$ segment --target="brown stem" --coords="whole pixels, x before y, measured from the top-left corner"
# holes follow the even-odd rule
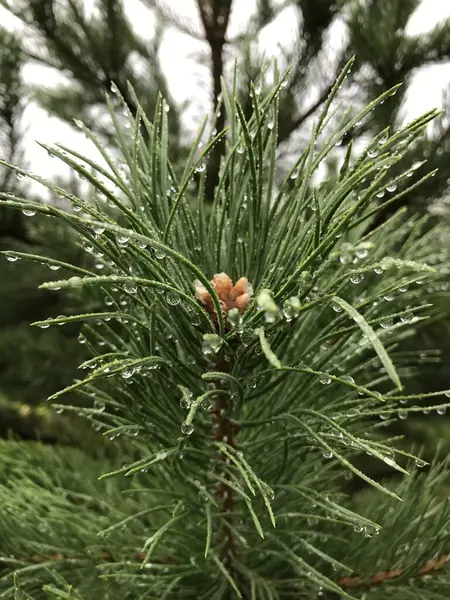
[[[236,553],[236,545],[232,529],[232,515],[235,509],[235,499],[234,490],[225,483],[219,482],[216,487],[216,497],[221,512],[225,515],[222,529],[220,533],[219,546],[222,546],[221,557],[224,567],[229,571],[231,570],[233,558]],[[227,415],[229,407],[229,400],[227,395],[218,395],[215,406],[212,411],[212,417],[215,428],[215,440],[227,444],[235,449],[235,441],[236,427],[234,423]],[[230,460],[224,453],[219,452],[219,462],[221,471],[221,476],[227,480],[231,480],[226,468]],[[216,367],[218,371],[225,372],[229,372],[229,366],[221,353],[218,358]]]
[[[226,33],[231,12],[232,0],[196,0],[204,30],[206,40],[209,44],[211,55],[211,73],[213,84],[213,90],[212,94],[214,113],[218,108],[221,91],[221,81],[224,69],[223,52],[226,41]],[[206,200],[210,202],[214,201],[214,191],[218,184],[221,159],[225,150],[225,141],[223,137],[211,150],[208,163],[205,190]],[[223,109],[217,114],[216,127],[218,132],[223,131],[225,124],[225,115]]]
[[[359,587],[369,589],[387,582],[393,580],[397,579],[402,576],[403,572],[404,571],[400,568],[388,571],[381,571],[377,573],[369,580],[364,580],[358,576],[352,577],[345,577],[339,580],[338,583],[343,589],[354,588]],[[411,576],[415,578],[419,578],[433,574],[441,567],[450,562],[450,555],[446,555],[429,560],[422,569],[419,570],[417,574]]]
[[[219,180],[220,162],[225,150],[225,137],[222,137],[215,145],[212,149],[209,158],[207,176],[205,187],[205,196],[207,201],[214,202],[214,192],[218,184]],[[221,79],[223,72],[223,50],[224,40],[218,40],[210,44],[212,61],[211,65],[213,82],[213,101],[214,111],[216,111],[219,103],[219,99],[221,91]],[[223,107],[222,106],[217,116],[216,125],[217,132],[223,131],[225,124],[225,116]]]

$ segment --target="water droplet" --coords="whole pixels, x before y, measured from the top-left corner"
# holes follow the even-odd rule
[[[164,460],[167,456],[167,452],[163,450],[161,450],[157,453],[156,458],[159,460]]]
[[[20,259],[18,258],[20,257],[13,255],[7,255],[6,258],[9,262],[15,262]]]
[[[418,468],[422,468],[426,466],[426,462],[423,460],[419,458],[416,458],[415,461],[415,463]]]
[[[212,401],[210,397],[207,397],[202,400],[200,405],[203,410],[210,410],[212,407]]]
[[[22,173],[18,172],[16,174],[17,179],[20,180],[24,180],[26,177],[26,175]]]
[[[237,148],[237,153],[242,154],[243,154],[245,150],[245,146],[243,144],[239,144]]]
[[[408,312],[400,316],[400,321],[403,323],[408,323],[412,321],[413,319],[413,314],[412,312]]]
[[[350,281],[354,284],[358,284],[363,280],[364,276],[362,273],[355,273],[350,276]]]
[[[138,248],[145,249],[147,247],[147,243],[143,241],[139,240],[138,239],[137,244],[140,247]]]
[[[372,148],[368,150],[367,154],[369,158],[375,158],[378,154],[377,150],[374,148]]]
[[[333,302],[332,305],[333,310],[337,313],[341,313],[343,309],[342,308],[339,304]]]
[[[58,265],[54,264],[50,264],[48,265],[51,270],[56,271],[60,269],[61,267]]]
[[[223,342],[223,340],[219,335],[215,334],[204,334],[203,337],[202,348],[202,352],[207,355],[210,354],[214,354],[218,352]]]
[[[206,164],[205,163],[201,163],[197,165],[195,169],[195,172],[200,173],[200,172],[204,172],[206,168]]]
[[[93,230],[95,234],[100,235],[105,231],[105,227],[100,225],[97,225],[93,227]]]
[[[188,423],[183,423],[181,427],[181,430],[182,434],[188,436],[192,434],[194,430],[194,428],[192,424]]]
[[[331,382],[331,378],[326,374],[324,374],[319,376],[319,381],[322,385],[326,385],[330,383]]]
[[[383,320],[380,324],[381,327],[385,329],[389,328],[393,326],[393,320],[392,318],[388,318],[388,319]]]
[[[242,324],[242,317],[238,309],[237,308],[233,308],[229,310],[227,317],[231,327],[233,328],[240,329]]]
[[[332,451],[325,449],[322,452],[323,457],[329,459],[333,457],[333,455]]]
[[[166,253],[162,250],[158,248],[155,248],[154,253],[156,258],[160,260],[165,258],[166,257]]]
[[[130,236],[122,234],[118,234],[116,237],[116,241],[119,246],[123,247],[127,246]]]
[[[267,126],[269,130],[273,130],[274,126],[274,121],[272,118],[267,124]]]
[[[403,410],[399,410],[398,413],[398,415],[399,419],[403,420],[407,419],[408,414],[407,411]]]
[[[131,281],[128,281],[124,283],[124,290],[129,293],[132,294],[138,293],[137,292],[137,286],[135,282]]]
[[[180,299],[179,295],[173,292],[167,292],[165,296],[166,300],[169,305],[174,306],[178,305],[180,303]]]
[[[386,190],[389,192],[394,192],[397,188],[397,183],[393,182],[388,185],[387,184]]]
[[[297,179],[298,175],[299,175],[299,171],[298,170],[294,170],[291,175],[290,178],[290,179],[294,180]]]
[[[121,374],[122,378],[127,379],[131,378],[132,377],[134,373],[134,369],[126,369],[121,372]]]
[[[363,259],[367,257],[368,255],[368,249],[366,248],[357,248],[355,251],[356,256],[360,259]]]
[[[28,209],[24,209],[21,211],[23,215],[30,217],[35,215],[36,213],[36,211]]]
[[[187,395],[184,394],[180,400],[180,407],[184,409],[189,409],[192,403],[192,402],[191,398]]]
[[[298,316],[300,311],[301,305],[300,301],[298,297],[294,296],[286,300],[283,307],[283,313],[285,317],[286,321],[290,322],[291,321]]]
[[[82,208],[81,206],[73,204],[72,206],[72,210],[77,213],[80,212],[81,212]]]
[[[444,415],[446,412],[446,407],[438,407],[436,411],[438,415]]]
[[[389,293],[383,296],[384,300],[388,301],[389,302],[393,300],[394,299],[394,295],[393,293]]]
[[[402,293],[404,293],[408,291],[408,286],[401,286],[403,287],[399,287],[399,291]]]
[[[374,272],[377,274],[382,274],[383,272],[383,270],[381,266],[378,266],[374,268]]]
[[[81,344],[85,344],[87,341],[87,339],[81,332],[78,337],[78,342]]]
[[[40,328],[44,329],[49,328],[50,324],[49,322],[44,322],[46,321],[42,322],[37,326]]]

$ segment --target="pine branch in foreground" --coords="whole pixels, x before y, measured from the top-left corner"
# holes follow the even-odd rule
[[[284,78],[263,99],[253,91],[254,114],[247,120],[234,92],[222,90],[229,128],[219,132],[198,155],[196,142],[181,173],[171,163],[167,153],[168,117],[163,99],[158,101],[153,123],[139,107],[124,125],[111,110],[121,162],[114,161],[95,136],[78,123],[103,156],[102,165],[62,146],[46,148],[86,180],[98,196],[93,205],[32,173],[26,174],[72,203],[74,212],[0,193],[2,205],[63,220],[78,236],[88,252],[97,256],[97,270],[73,267],[74,277],[42,284],[47,289],[83,288],[106,310],[36,322],[42,328],[85,321],[80,340],[93,355],[80,366],[89,374],[49,397],[56,409],[82,414],[117,448],[108,459],[88,460],[82,453],[36,446],[33,456],[3,446],[1,535],[2,547],[0,589],[5,598],[227,599],[363,598],[368,588],[393,599],[446,597],[449,509],[440,496],[444,487],[446,463],[437,464],[423,474],[415,471],[426,464],[388,434],[384,426],[411,413],[446,412],[449,389],[418,395],[408,391],[408,380],[416,374],[419,356],[402,346],[435,311],[432,296],[448,275],[447,226],[428,217],[410,216],[399,210],[380,226],[373,226],[377,212],[406,193],[417,164],[390,176],[410,144],[422,135],[437,111],[431,111],[389,137],[383,131],[355,158],[348,152],[335,185],[314,182],[317,169],[350,128],[397,91],[388,90],[349,121],[332,129],[327,120],[330,106],[351,65],[351,60],[333,88],[307,145],[286,179],[280,178],[276,156],[278,97]],[[205,161],[218,141],[226,145],[214,202],[204,205]],[[367,473],[364,456],[384,462],[402,481],[378,481]],[[351,475],[366,486],[361,502],[344,496],[342,481]],[[80,405],[62,404],[65,392],[80,393]],[[8,251],[8,258],[38,259]]]

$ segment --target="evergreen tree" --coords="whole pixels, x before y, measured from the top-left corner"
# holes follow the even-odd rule
[[[132,14],[126,12],[123,0],[98,0],[95,4],[79,0],[60,2],[53,0],[2,0],[2,4],[24,24],[26,57],[64,73],[65,83],[50,89],[45,85],[35,86],[34,96],[51,113],[71,123],[77,118],[109,139],[112,133],[99,116],[104,112],[105,95],[113,85],[117,86],[129,109],[135,112],[137,103],[129,96],[126,83],[130,81],[147,116],[153,115],[158,91],[162,92],[171,110],[170,128],[173,159],[177,150],[184,158],[186,145],[180,130],[180,114],[182,110],[169,95],[166,79],[160,65],[160,46],[165,27],[172,26],[207,45],[213,109],[218,110],[222,76],[229,80],[236,57],[240,66],[238,90],[244,112],[248,117],[252,110],[249,92],[249,80],[256,81],[258,90],[268,84],[263,71],[266,58],[260,49],[261,34],[272,26],[283,11],[291,10],[295,36],[292,44],[285,44],[278,57],[292,68],[289,82],[280,95],[279,134],[277,141],[291,157],[304,147],[305,129],[320,111],[343,64],[354,54],[358,58],[341,91],[351,107],[348,118],[381,92],[401,82],[404,87],[373,112],[363,125],[357,123],[341,142],[345,146],[387,126],[394,132],[399,125],[399,114],[411,79],[417,68],[448,60],[450,56],[450,19],[438,24],[431,32],[421,35],[407,35],[407,24],[421,0],[289,0],[285,2],[258,0],[255,10],[246,23],[235,23],[236,34],[230,34],[230,24],[242,5],[236,0],[196,0],[191,4],[192,19],[182,18],[167,0],[142,0],[157,19],[156,31],[144,40],[133,29]],[[405,160],[409,164],[426,154],[431,168],[439,167],[439,172],[431,184],[403,197],[402,203],[429,203],[431,199],[443,196],[448,188],[450,149],[448,123],[443,121],[440,133],[423,138],[418,147],[413,146]],[[224,145],[219,141],[209,157],[206,197],[212,200]],[[330,38],[337,27],[342,27],[344,40],[338,48],[330,49]],[[219,131],[225,123],[225,113],[219,110],[217,121]]]
[[[89,457],[81,450],[15,443],[2,444],[0,475],[0,589],[4,598],[205,599],[367,598],[445,598],[449,584],[448,555],[450,514],[444,486],[448,461],[438,459],[430,466],[386,432],[384,425],[413,413],[446,412],[450,390],[410,393],[409,378],[415,374],[419,356],[404,347],[427,316],[441,318],[427,300],[449,277],[449,250],[442,242],[448,234],[447,224],[400,210],[376,225],[381,191],[397,199],[434,176],[434,170],[414,181],[415,164],[398,171],[410,145],[420,140],[437,111],[432,111],[388,136],[382,129],[357,156],[346,152],[334,182],[314,183],[314,175],[340,141],[398,91],[390,88],[352,118],[332,118],[332,103],[354,62],[350,60],[330,93],[305,146],[286,176],[277,156],[278,109],[285,80],[275,73],[274,89],[258,95],[251,85],[253,112],[247,118],[234,90],[222,89],[228,129],[215,132],[200,150],[201,131],[182,167],[173,165],[168,150],[169,124],[164,100],[157,100],[152,123],[129,86],[134,113],[116,87],[115,94],[127,122],[118,121],[114,103],[109,106],[119,156],[112,160],[98,136],[79,124],[107,162],[107,168],[64,147],[45,147],[87,181],[97,201],[90,201],[13,165],[8,167],[37,181],[68,201],[75,210],[0,193],[2,206],[61,220],[104,262],[100,272],[52,261],[73,271],[72,277],[42,284],[43,289],[86,290],[96,310],[48,319],[35,324],[50,328],[85,322],[80,340],[91,354],[83,364],[89,374],[50,396],[55,408],[83,415],[116,449]],[[224,152],[213,202],[207,211],[203,199],[207,177],[206,162],[220,139]],[[363,459],[367,454],[388,466],[399,478],[384,481],[368,477]],[[344,494],[348,477],[365,483],[357,497]],[[81,403],[62,403],[65,393],[79,393]]]

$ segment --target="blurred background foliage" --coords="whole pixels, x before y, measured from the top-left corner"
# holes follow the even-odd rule
[[[26,167],[24,109],[31,102],[36,102],[53,116],[72,125],[78,119],[98,133],[114,153],[114,137],[105,117],[105,96],[115,85],[133,114],[135,105],[126,83],[130,82],[151,119],[159,92],[168,100],[171,154],[176,168],[181,168],[192,137],[191,106],[173,96],[161,63],[161,45],[168,30],[194,39],[198,50],[190,58],[198,63],[204,86],[191,91],[209,116],[219,107],[221,79],[230,83],[237,59],[238,89],[245,112],[251,113],[250,81],[255,81],[257,90],[271,85],[271,70],[264,44],[268,34],[280,37],[276,53],[280,68],[290,67],[288,83],[280,92],[279,153],[287,168],[303,149],[311,122],[324,103],[342,65],[355,53],[357,61],[340,94],[351,118],[362,105],[399,82],[404,85],[372,113],[370,119],[356,126],[336,150],[337,156],[358,148],[388,126],[392,132],[398,126],[411,80],[418,70],[430,65],[450,61],[450,20],[442,21],[426,34],[408,34],[408,25],[421,0],[256,0],[244,18],[240,12],[247,0],[189,0],[179,13],[177,4],[166,0],[136,0],[149,18],[148,36],[138,35],[129,1],[121,0],[0,0],[0,6],[15,18],[12,31],[0,27],[0,155],[8,161]],[[77,422],[75,427],[44,404],[48,395],[77,377],[77,366],[83,359],[84,347],[78,343],[78,326],[41,330],[28,323],[60,314],[87,312],[82,295],[38,290],[39,283],[57,276],[46,266],[28,262],[10,263],[3,259],[0,263],[0,435],[70,444],[89,444],[85,426]],[[407,154],[398,168],[417,162],[417,180],[428,170],[439,169],[435,177],[401,198],[408,211],[433,211],[437,218],[447,218],[447,196],[450,185],[450,120],[445,113]],[[0,248],[48,255],[94,269],[96,259],[84,248],[80,248],[60,226],[12,211],[0,211]],[[450,388],[450,318],[445,328],[427,322],[408,343],[408,349],[439,349],[435,357],[418,364],[415,391]],[[403,426],[431,453],[440,434],[450,441],[450,426],[446,420],[419,416]],[[16,179],[12,171],[0,168],[0,190],[39,198],[39,192],[25,179]],[[205,200],[212,199],[223,147],[217,144],[209,161]],[[24,82],[24,66],[46,66],[51,83],[31,84]],[[444,286],[440,293],[430,298],[440,312],[449,312],[448,287]],[[275,27],[284,11],[292,11],[292,37]],[[323,176],[332,184],[339,176],[335,161],[330,161]],[[83,182],[62,177],[61,185],[84,192]],[[379,202],[386,202],[385,214],[397,208],[381,197]],[[224,117],[218,118],[219,128],[225,125]],[[444,95],[444,109],[450,104]]]

